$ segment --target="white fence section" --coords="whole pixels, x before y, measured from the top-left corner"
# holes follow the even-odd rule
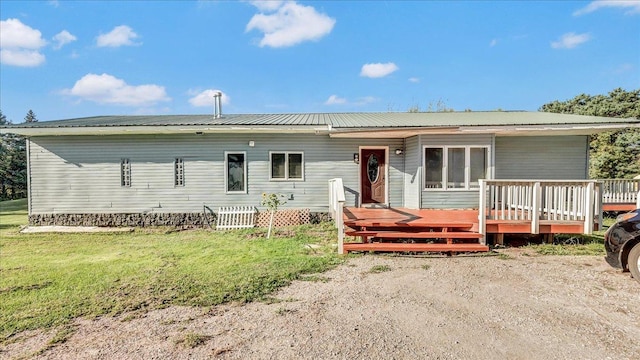
[[[256,210],[255,207],[249,206],[232,206],[228,207],[221,207],[218,209],[216,229],[219,230],[234,229],[251,228],[255,226],[255,214]]]
[[[602,179],[604,180],[599,180],[602,184],[603,191],[602,198],[603,203],[608,204],[615,204],[626,203],[637,204],[640,199],[640,179]]]
[[[333,219],[338,232],[338,253],[343,255],[344,229],[343,211],[345,200],[345,194],[342,178],[334,178],[329,180],[329,216]]]
[[[498,220],[531,221],[531,234],[539,234],[540,221],[552,221],[556,222],[571,221],[579,221],[584,223],[584,234],[593,232],[594,220],[600,221],[601,198],[600,194],[601,188],[596,180],[561,181],[551,180],[480,180],[479,219],[480,232],[486,236],[486,220]]]

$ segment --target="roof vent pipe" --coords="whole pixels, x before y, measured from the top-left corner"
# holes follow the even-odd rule
[[[213,95],[214,99],[214,118],[216,118],[216,119],[221,117],[221,101],[222,93],[218,91]]]

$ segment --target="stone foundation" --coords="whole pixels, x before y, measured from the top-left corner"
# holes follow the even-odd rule
[[[215,214],[193,213],[133,213],[129,214],[123,213],[113,214],[37,214],[29,216],[29,225],[34,226],[87,226],[110,227],[147,227],[160,226],[183,227],[210,227],[215,228],[216,222]],[[274,226],[279,227],[323,222],[328,220],[328,213],[309,212],[309,209],[279,209],[274,216]],[[268,211],[256,212],[256,227],[268,227],[270,215]]]

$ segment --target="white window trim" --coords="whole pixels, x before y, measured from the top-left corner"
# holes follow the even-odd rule
[[[269,167],[268,171],[269,173],[269,181],[276,181],[274,182],[283,181],[304,181],[305,177],[305,170],[304,151],[269,151]],[[272,178],[272,154],[285,154],[285,178]],[[300,154],[301,156],[302,178],[289,178],[289,154]]]
[[[444,184],[444,188],[427,188],[425,185],[425,180],[422,181],[422,187],[423,191],[428,191],[432,192],[436,191],[478,191],[478,188],[470,188],[470,181],[471,172],[470,159],[470,150],[473,148],[481,148],[486,149],[486,170],[485,168],[486,178],[492,178],[491,169],[491,163],[492,157],[491,146],[487,145],[423,145],[422,154],[422,166],[425,176],[427,170],[425,152],[427,148],[436,148],[443,149],[442,183]],[[462,188],[451,188],[447,187],[448,183],[448,150],[452,148],[465,148],[465,186]]]
[[[225,194],[247,194],[248,192],[247,172],[248,164],[247,158],[246,151],[224,151],[224,178]],[[228,191],[228,156],[234,154],[242,154],[244,157],[243,178],[244,186],[244,190],[240,191]]]

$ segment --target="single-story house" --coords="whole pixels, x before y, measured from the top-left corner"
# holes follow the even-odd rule
[[[597,132],[640,126],[640,119],[625,119],[536,112],[487,112],[395,113],[336,113],[112,116],[102,116],[4,126],[0,130],[27,136],[28,164],[29,217],[31,224],[76,224],[109,225],[143,221],[146,225],[167,222],[202,224],[203,209],[224,206],[254,206],[261,210],[262,193],[282,193],[286,209],[307,209],[312,213],[327,213],[329,209],[329,179],[342,178],[346,207],[374,206],[413,209],[478,209],[480,179],[565,180],[588,179],[589,135]]]

